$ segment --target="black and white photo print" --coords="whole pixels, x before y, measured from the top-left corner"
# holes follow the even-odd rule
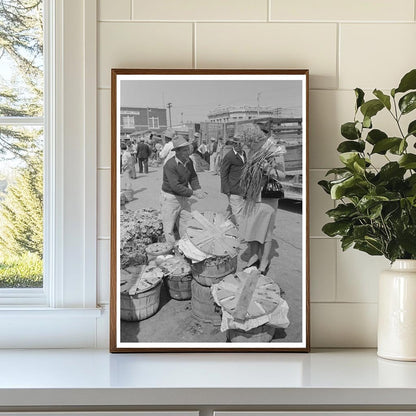
[[[109,349],[113,352],[150,351],[309,351],[309,312],[308,151],[308,70],[176,70],[112,69],[112,76],[111,332]]]

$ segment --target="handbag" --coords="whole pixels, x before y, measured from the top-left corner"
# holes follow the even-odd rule
[[[279,199],[284,198],[284,192],[283,187],[281,183],[275,179],[268,177],[267,181],[263,188],[262,187],[261,196],[263,198],[272,198]]]

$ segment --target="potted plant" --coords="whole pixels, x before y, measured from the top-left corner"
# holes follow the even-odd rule
[[[370,254],[383,256],[391,261],[391,269],[382,273],[379,282],[378,355],[385,358],[416,361],[416,156],[415,152],[416,120],[411,120],[411,112],[416,109],[416,68],[403,76],[397,88],[393,88],[388,95],[378,89],[374,89],[372,98],[366,101],[364,90],[355,88],[356,99],[354,120],[341,125],[341,134],[345,140],[340,143],[337,149],[342,166],[329,170],[326,175],[336,175],[334,180],[320,180],[319,184],[337,203],[337,207],[326,212],[333,221],[324,225],[322,229],[325,234],[331,237],[340,236],[343,251],[351,247]],[[373,116],[383,111],[388,112],[394,121],[395,131],[385,132],[373,126]],[[381,157],[385,164],[376,163],[374,159]]]

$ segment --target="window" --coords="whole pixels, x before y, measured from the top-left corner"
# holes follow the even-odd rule
[[[42,0],[0,0],[0,28],[2,35],[0,62],[0,177],[1,181],[0,200],[0,289],[43,288],[44,284],[43,273],[43,227],[44,203],[43,170],[45,126],[44,95],[44,17]]]
[[[123,124],[122,122],[124,128],[134,128],[135,125],[134,116],[123,116],[122,118],[123,122]]]
[[[106,295],[99,295],[104,308],[97,309],[97,279],[96,275],[97,253],[97,175],[105,190],[108,186],[106,171],[97,170],[96,158],[97,154],[97,75],[97,12],[96,1],[43,0],[45,41],[44,46],[44,101],[46,110],[42,116],[43,121],[33,116],[27,129],[44,129],[44,218],[44,283],[42,288],[0,289],[0,348],[92,348],[106,345],[108,308],[105,303]],[[11,117],[6,121],[2,118],[2,127],[19,119]],[[17,4],[25,4],[26,0],[20,0]],[[0,15],[2,5],[5,1],[0,0]]]
[[[151,129],[158,129],[159,127],[159,118],[157,117],[150,117],[148,123],[148,127]]]

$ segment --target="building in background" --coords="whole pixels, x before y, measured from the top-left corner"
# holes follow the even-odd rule
[[[208,113],[208,120],[213,123],[223,123],[231,121],[245,120],[264,117],[278,117],[279,108],[267,107],[236,106],[232,106],[224,107],[221,106],[216,108]]]
[[[129,136],[134,136],[143,135],[151,133],[159,135],[165,130],[167,129],[167,111],[165,108],[145,107],[120,107],[120,132],[121,138]]]

